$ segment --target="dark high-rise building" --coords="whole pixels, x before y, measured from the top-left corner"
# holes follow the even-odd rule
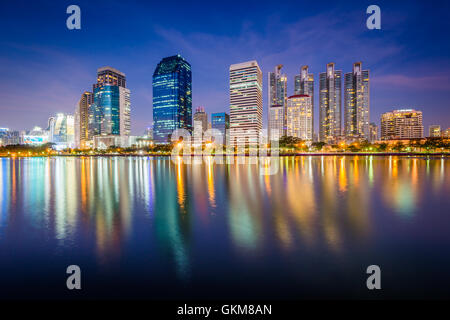
[[[275,67],[274,71],[268,73],[268,122],[269,134],[272,135],[270,132],[277,132],[278,136],[280,137],[286,134],[286,113],[287,91],[287,76],[281,73],[282,65],[280,64]]]
[[[345,108],[344,117],[345,138],[350,141],[363,139],[370,140],[369,112],[370,108],[369,81],[369,70],[362,70],[362,62],[358,62],[353,64],[353,72],[347,73],[345,75],[345,89],[344,104]]]
[[[337,141],[341,135],[341,103],[342,99],[341,96],[342,86],[341,82],[342,78],[342,71],[335,70],[335,63],[330,63],[325,67],[327,68],[326,72],[320,73],[320,86],[319,101],[320,105],[319,120],[320,124],[319,133],[319,140],[328,143],[333,143]]]
[[[75,143],[76,147],[81,148],[87,148],[87,141],[90,140],[89,133],[89,109],[94,102],[94,96],[92,92],[87,91],[82,94],[80,99],[76,107],[75,116]]]
[[[216,129],[220,131],[222,133],[223,141],[217,142],[218,143],[222,144],[226,144],[227,132],[230,126],[230,118],[228,114],[224,112],[222,113],[213,113],[211,116],[211,120],[212,126],[211,124],[212,129]]]
[[[164,143],[169,141],[170,134],[176,129],[181,129],[192,130],[192,76],[190,64],[183,58],[179,55],[163,58],[156,68],[153,75],[153,120],[154,124],[153,129],[154,141],[158,143]]]

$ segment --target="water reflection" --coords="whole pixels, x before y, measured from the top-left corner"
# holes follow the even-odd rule
[[[279,171],[276,175],[260,175],[258,166],[246,163],[218,165],[209,158],[202,165],[186,165],[181,158],[174,164],[169,158],[119,157],[0,159],[0,247],[14,244],[19,236],[21,244],[45,241],[43,246],[58,255],[74,249],[94,256],[99,266],[107,266],[123,260],[131,252],[145,252],[159,260],[149,260],[154,265],[160,264],[172,269],[180,279],[189,280],[194,270],[194,253],[206,260],[211,251],[208,242],[219,241],[225,250],[245,259],[275,252],[287,254],[308,251],[317,251],[339,256],[355,244],[362,245],[380,238],[379,223],[392,223],[394,218],[414,220],[417,215],[425,214],[420,208],[427,206],[426,201],[449,196],[450,163],[447,159],[426,158],[338,156],[324,157],[281,157]]]

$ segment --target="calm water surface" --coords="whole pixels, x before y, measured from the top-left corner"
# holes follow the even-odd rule
[[[260,175],[259,167],[251,164],[229,165],[206,163],[199,165],[175,164],[168,158],[125,157],[0,159],[0,298],[59,298],[210,298],[397,298],[450,297],[450,158],[330,156],[326,157],[281,157],[278,174],[268,176]],[[382,272],[382,291],[374,292],[366,290],[366,267],[372,264],[380,265]],[[66,267],[73,263],[82,268],[82,290],[77,292],[66,290]]]

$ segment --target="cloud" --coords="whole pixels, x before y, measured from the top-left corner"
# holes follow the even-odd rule
[[[448,74],[431,75],[419,76],[410,76],[399,74],[391,74],[389,75],[385,75],[374,77],[373,76],[372,83],[376,85],[382,85],[386,87],[403,88],[413,89],[420,90],[450,90],[450,78]]]

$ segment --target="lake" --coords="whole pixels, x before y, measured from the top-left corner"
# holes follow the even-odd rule
[[[72,157],[0,159],[0,298],[78,298],[227,299],[382,298],[450,298],[450,157],[346,156],[323,156],[280,157],[278,173],[263,176],[256,164],[216,164],[210,160],[198,165],[171,161],[170,157]],[[70,291],[66,288],[66,267],[74,264],[80,266],[82,273],[82,289]],[[366,286],[366,267],[377,264],[381,269],[381,290],[369,291]]]

